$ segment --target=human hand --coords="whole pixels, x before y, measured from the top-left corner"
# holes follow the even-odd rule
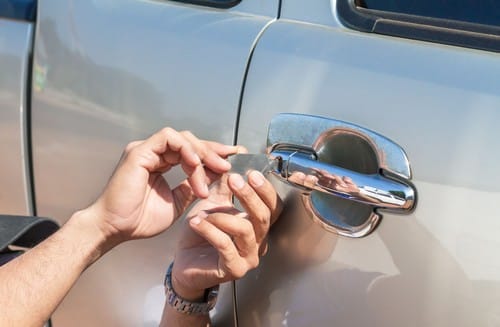
[[[146,140],[133,142],[128,144],[116,169],[100,197],[88,210],[92,212],[91,216],[111,247],[126,240],[151,237],[167,229],[196,197],[205,198],[209,195],[208,185],[223,173],[230,169],[230,164],[224,158],[231,154],[238,152],[238,147],[200,140],[188,131],[178,132],[170,128],[164,128]],[[179,186],[172,190],[162,174],[179,164],[188,177]]]
[[[263,254],[266,250],[267,245],[266,238],[269,227],[276,219],[281,212],[282,204],[280,199],[270,182],[266,180],[260,172],[252,171],[248,176],[248,184],[237,174],[226,175],[212,188],[208,198],[199,202],[188,214],[179,241],[172,272],[172,286],[176,293],[186,300],[195,301],[202,299],[205,289],[229,281],[243,277],[248,271],[256,267],[259,262],[259,254]],[[239,211],[233,205],[231,199],[232,193],[236,196],[245,211]]]

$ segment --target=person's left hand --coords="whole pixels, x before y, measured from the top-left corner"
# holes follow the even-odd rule
[[[208,198],[197,203],[188,214],[182,231],[175,257],[172,275],[172,286],[176,293],[184,299],[193,301],[200,300],[204,293],[205,289],[227,281],[235,280],[242,277],[250,270],[256,267],[259,262],[259,256],[265,252],[267,246],[266,237],[270,226],[281,212],[282,205],[281,200],[271,184],[260,172],[252,171],[248,176],[248,183],[238,174],[224,175],[222,179],[214,185]],[[239,211],[233,205],[231,200],[233,193],[239,201],[245,211]]]

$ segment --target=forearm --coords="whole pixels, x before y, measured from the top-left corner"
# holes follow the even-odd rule
[[[93,224],[85,217],[86,212],[79,212],[74,215],[60,230],[36,247],[0,268],[0,306],[1,310],[0,319],[0,326],[40,326],[44,324],[62,300],[83,271],[103,254],[104,239]]]

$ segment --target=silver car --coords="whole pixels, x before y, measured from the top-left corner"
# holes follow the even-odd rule
[[[103,188],[125,144],[165,126],[190,130],[200,138],[245,145],[251,153],[285,157],[288,168],[268,175],[287,204],[283,214],[270,231],[270,250],[257,269],[235,283],[224,285],[212,318],[217,325],[243,326],[500,326],[500,129],[500,21],[496,1],[473,1],[233,0],[87,0],[1,0],[0,17],[0,150],[3,155],[0,176],[0,213],[52,217],[62,225],[74,211],[91,203]],[[176,227],[153,239],[131,242],[115,249],[86,271],[51,318],[53,326],[157,326],[164,301],[163,275],[173,255]],[[183,178],[180,169],[166,176],[174,184]]]

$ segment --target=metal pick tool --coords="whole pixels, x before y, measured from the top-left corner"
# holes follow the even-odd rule
[[[270,172],[278,169],[279,163],[279,159],[275,158],[272,158],[265,154],[237,154],[229,157],[228,160],[232,165],[230,172],[239,174],[245,177],[250,170],[255,170],[259,171],[264,175]]]

